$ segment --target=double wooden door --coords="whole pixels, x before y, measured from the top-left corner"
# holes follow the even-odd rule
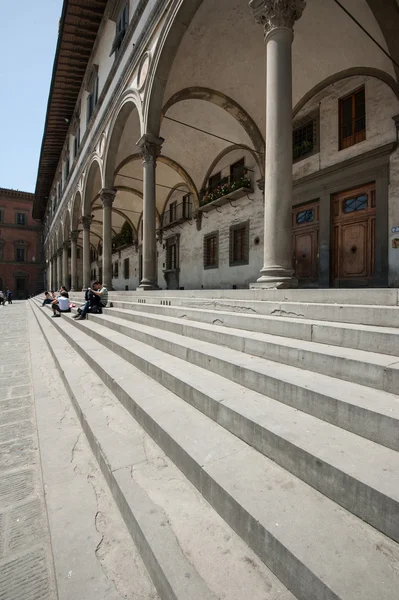
[[[334,287],[348,287],[367,286],[371,284],[374,274],[376,205],[375,184],[373,183],[365,186],[337,194],[332,199],[332,283]]]
[[[293,267],[295,271],[296,277],[301,285],[310,286],[317,284],[318,279],[319,267],[319,202],[313,202],[293,209],[292,216],[293,248]]]

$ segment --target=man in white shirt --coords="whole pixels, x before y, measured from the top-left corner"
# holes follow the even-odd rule
[[[69,305],[69,297],[67,291],[62,291],[60,295],[57,299],[53,301],[52,305],[53,313],[52,317],[60,317],[62,313],[66,313],[71,312]]]

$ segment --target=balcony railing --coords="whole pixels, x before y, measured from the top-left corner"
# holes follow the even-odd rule
[[[253,191],[253,173],[247,170],[238,176],[237,174],[228,176],[223,178],[217,183],[200,191],[200,207],[203,208],[208,205],[213,204],[220,206],[230,200],[239,198],[247,193]]]
[[[192,218],[192,205],[190,200],[186,200],[178,204],[172,203],[169,207],[164,213],[162,217],[162,228],[166,228],[171,227]]]

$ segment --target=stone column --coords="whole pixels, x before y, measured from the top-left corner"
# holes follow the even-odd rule
[[[250,287],[259,288],[282,288],[293,287],[297,284],[292,266],[292,178],[292,45],[294,24],[301,16],[306,4],[304,0],[251,0],[249,4],[257,22],[263,25],[265,34],[267,75],[266,82],[266,141],[264,265],[261,271],[261,277]]]
[[[55,290],[57,286],[58,277],[57,268],[57,258],[55,254],[52,258],[52,273],[51,290]]]
[[[110,291],[112,287],[112,205],[115,197],[116,191],[111,189],[102,189],[100,192],[100,198],[103,204],[103,253],[102,257],[103,267],[103,282]]]
[[[143,237],[142,254],[143,258],[142,275],[142,280],[139,287],[147,290],[158,289],[157,280],[157,259],[156,236],[156,177],[155,172],[157,159],[160,154],[162,144],[164,140],[148,134],[142,137],[137,144],[140,149],[140,153],[143,158]]]
[[[69,246],[68,242],[64,242],[63,244],[62,263],[63,279],[62,284],[66,287],[68,287],[68,252]]]
[[[89,216],[82,217],[83,235],[83,290],[90,286],[90,229],[91,217]]]
[[[58,291],[62,284],[63,286],[63,281],[62,262],[62,257],[63,251],[60,247],[57,251],[57,289]]]
[[[77,288],[77,243],[79,232],[77,231],[72,231],[71,236],[71,291],[78,291]]]
[[[52,280],[53,274],[52,259],[51,257],[48,261],[47,276],[47,289],[48,291],[52,289]]]

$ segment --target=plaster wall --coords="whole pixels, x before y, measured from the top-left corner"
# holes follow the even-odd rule
[[[396,140],[396,130],[392,117],[399,113],[399,101],[390,87],[384,82],[374,77],[356,76],[335,83],[327,87],[306,104],[296,117],[297,120],[318,110],[320,119],[319,135],[320,139],[320,152],[297,162],[293,165],[294,180],[304,176],[338,163]],[[366,140],[343,150],[339,150],[339,99],[358,89],[361,85],[365,85],[366,107]]]

